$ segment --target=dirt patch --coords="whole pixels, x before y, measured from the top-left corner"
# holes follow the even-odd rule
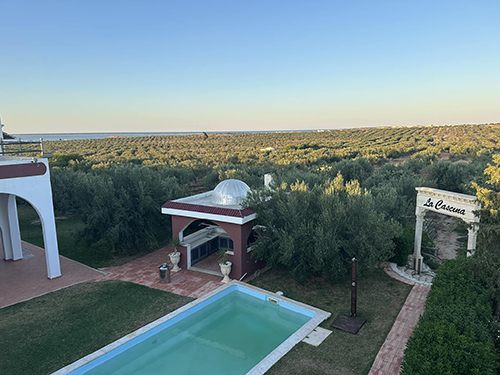
[[[443,152],[438,156],[438,160],[441,161],[449,161],[453,163],[471,163],[472,161],[472,157],[468,156],[462,155],[451,154],[447,152]]]

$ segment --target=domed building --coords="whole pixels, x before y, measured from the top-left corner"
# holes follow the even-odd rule
[[[213,191],[211,197],[211,202],[214,204],[224,206],[236,205],[237,206],[242,204],[248,193],[250,189],[247,184],[239,180],[233,179],[229,179],[219,183]]]
[[[181,259],[179,266],[183,268],[217,275],[221,275],[218,265],[217,251],[222,248],[226,248],[228,259],[232,264],[230,279],[240,279],[252,275],[258,270],[264,267],[263,262],[257,262],[251,258],[251,244],[254,240],[253,229],[255,225],[256,213],[249,209],[242,208],[242,204],[250,190],[249,186],[241,180],[229,179],[219,183],[214,190],[199,194],[166,202],[162,207],[162,213],[171,215],[173,237],[181,239],[183,246],[177,248],[181,253]]]

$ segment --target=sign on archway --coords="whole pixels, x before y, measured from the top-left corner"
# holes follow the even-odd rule
[[[468,195],[431,188],[423,187],[417,187],[416,218],[415,239],[413,259],[413,269],[419,274],[421,273],[423,256],[421,254],[421,248],[422,232],[424,217],[427,211],[431,211],[450,216],[458,217],[469,224],[468,233],[467,255],[471,257],[476,247],[476,243],[479,217],[473,213],[480,209],[481,205],[475,196]]]

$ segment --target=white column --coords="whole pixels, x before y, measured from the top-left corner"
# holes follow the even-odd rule
[[[48,279],[52,279],[61,276],[59,256],[57,239],[56,232],[55,219],[53,211],[46,210],[45,212],[39,212],[42,225],[44,243],[46,262]]]
[[[48,278],[51,279],[61,276],[60,264],[58,246],[56,231],[55,218],[53,204],[49,170],[47,165],[47,171],[43,179],[37,179],[36,191],[32,190],[26,193],[26,199],[30,202],[37,212],[41,221],[43,236],[47,271]],[[42,159],[47,164],[45,160],[47,159]]]
[[[8,207],[8,194],[0,194],[0,227],[2,232],[2,236],[4,255],[4,260],[9,260],[13,259],[12,244],[10,234],[9,222]]]
[[[467,253],[467,257],[473,256],[476,248],[477,235],[478,229],[476,224],[472,222],[471,227],[468,228],[468,236]]]
[[[415,239],[414,245],[413,264],[413,268],[417,274],[420,274],[422,269],[423,259],[421,252],[422,233],[423,229],[423,223],[425,214],[425,210],[417,206],[416,212],[416,216]]]
[[[273,178],[271,174],[265,174],[264,177],[264,186],[267,188],[271,189],[271,185],[273,184]]]
[[[52,279],[61,276],[60,264],[54,212],[49,176],[47,176],[47,184],[44,189],[40,189],[39,193],[31,203],[38,213],[41,221],[44,243],[48,279]]]
[[[23,258],[21,240],[16,199],[15,195],[9,194],[7,203],[8,209],[8,215],[9,227],[12,250],[12,260],[19,260]]]

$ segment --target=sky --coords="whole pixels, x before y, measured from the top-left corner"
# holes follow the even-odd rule
[[[374,126],[483,123],[500,122],[500,0],[406,1],[227,0],[175,1],[80,0],[49,1],[0,0],[0,117],[8,133],[89,132],[150,132],[293,130],[348,128]]]

